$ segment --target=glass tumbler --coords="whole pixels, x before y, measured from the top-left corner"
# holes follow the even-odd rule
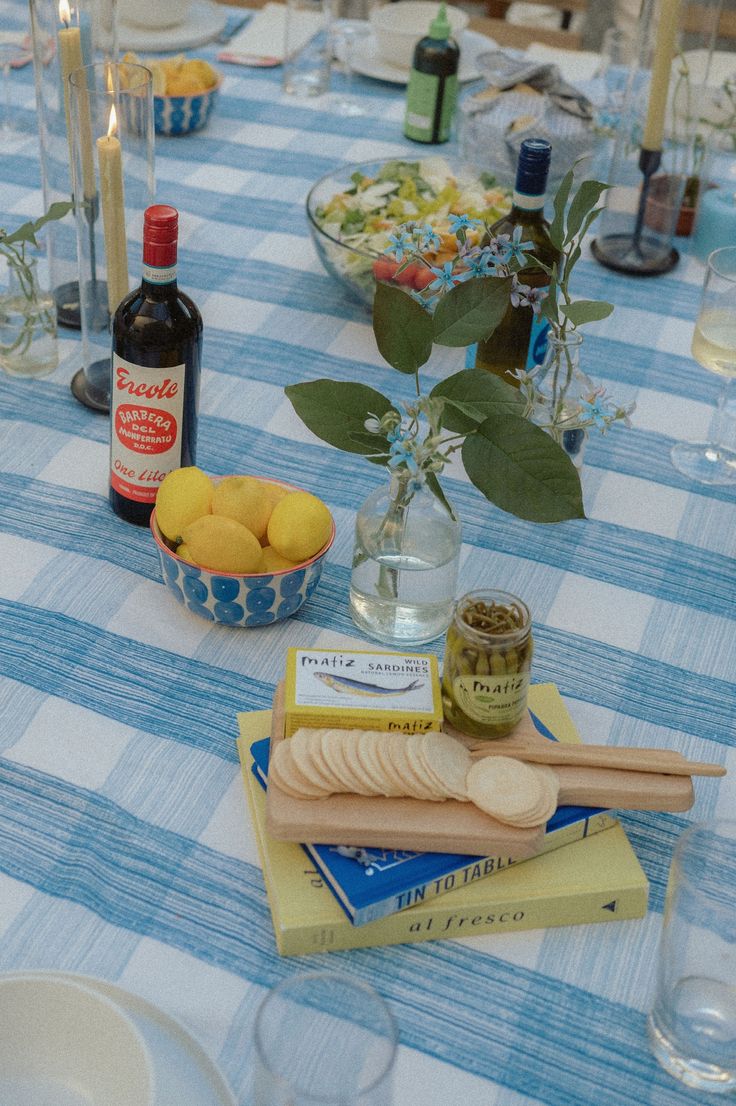
[[[309,972],[298,974],[284,980],[269,993],[258,1010],[254,1029],[256,1060],[254,1106],[390,1106],[392,1078],[398,1037],[393,1016],[382,998],[369,985],[340,973]]]
[[[727,1093],[736,1089],[736,821],[720,820],[690,827],[678,841],[671,867],[659,957],[655,999],[648,1023],[650,1042],[657,1060],[667,1071],[687,1085],[706,1092]]]

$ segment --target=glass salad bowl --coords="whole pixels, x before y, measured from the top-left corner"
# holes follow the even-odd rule
[[[453,167],[445,158],[436,156],[415,160],[394,159],[346,165],[331,171],[315,183],[308,194],[306,204],[307,220],[316,251],[327,273],[345,286],[352,295],[367,305],[372,304],[376,277],[391,279],[396,266],[383,254],[396,225],[412,220],[432,225],[443,240],[436,260],[439,265],[456,251],[456,243],[449,233],[449,214],[469,214],[490,224],[507,212],[511,205],[511,190],[498,185],[492,175]],[[399,282],[409,286],[421,277],[417,268],[413,267],[396,276]]]

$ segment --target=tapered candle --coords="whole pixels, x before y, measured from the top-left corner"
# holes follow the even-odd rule
[[[642,142],[643,149],[653,151],[661,151],[670,77],[680,19],[681,0],[659,0],[659,14],[653,60],[647,113]]]
[[[100,178],[100,189],[104,234],[107,274],[108,305],[111,316],[129,290],[127,251],[121,145],[115,134],[117,127],[115,107],[111,105],[108,134],[97,139],[97,148]]]
[[[71,120],[69,74],[85,64],[82,49],[80,27],[71,26],[71,12],[68,0],[59,0],[59,18],[64,25],[58,32],[59,63],[64,102],[65,115],[72,180],[74,176],[74,162]],[[83,194],[87,198],[96,195],[89,104],[86,88],[79,88],[79,114],[80,146]]]

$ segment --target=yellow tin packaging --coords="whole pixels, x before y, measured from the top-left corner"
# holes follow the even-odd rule
[[[325,727],[380,730],[413,733],[441,729],[443,716],[437,657],[431,655],[404,653],[298,648],[292,647],[287,650],[285,693],[285,734],[288,738],[300,727],[318,728]]]

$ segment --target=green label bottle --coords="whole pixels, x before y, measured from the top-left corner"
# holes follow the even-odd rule
[[[559,261],[559,252],[549,238],[549,225],[544,215],[545,194],[551,155],[551,145],[544,139],[526,139],[520,148],[511,210],[490,228],[490,236],[512,235],[516,227],[523,227],[523,239],[533,242],[533,255],[549,267]],[[529,369],[542,363],[546,350],[547,321],[535,314],[531,306],[514,306],[510,304],[501,322],[488,340],[478,344],[475,366],[489,370],[509,383],[518,386],[518,381],[508,375],[508,370]],[[518,273],[519,282],[535,290],[548,288],[549,278],[545,271],[531,262]]]
[[[418,42],[415,48],[408,86],[404,130],[406,137],[422,143],[441,143],[448,140],[457,101],[458,71],[460,51],[458,45],[450,36],[451,29],[443,2],[437,15],[430,27],[428,34]]]

